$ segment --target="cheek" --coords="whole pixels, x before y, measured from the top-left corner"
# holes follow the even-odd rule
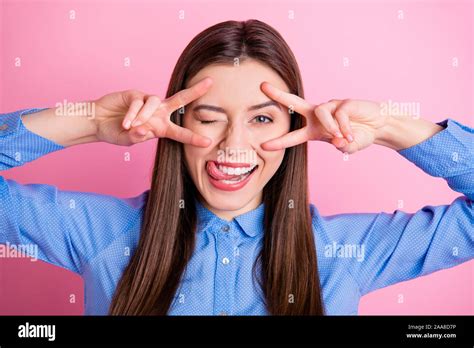
[[[185,159],[187,167],[193,177],[196,171],[209,153],[211,146],[208,148],[202,148],[183,144]],[[190,116],[186,114],[183,120],[182,127],[189,129],[195,133],[207,136],[206,132],[203,131],[196,123],[192,121]]]
[[[260,144],[265,142],[279,137],[289,132],[290,126],[289,119],[276,119],[273,123],[257,125],[258,126],[251,127],[251,132],[254,138],[257,139]]]
[[[184,151],[186,164],[189,171],[192,176],[194,177],[206,157],[207,153],[205,149],[188,145],[183,145],[184,147]]]
[[[272,177],[276,172],[280,166],[283,160],[285,152],[285,150],[275,151],[265,151],[261,150],[260,152],[259,150],[259,155],[262,159],[264,163],[263,173],[265,177],[266,176]]]

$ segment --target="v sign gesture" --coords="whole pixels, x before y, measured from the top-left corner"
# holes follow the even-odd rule
[[[297,145],[310,140],[317,140],[330,142],[341,152],[353,153],[369,146],[375,141],[378,131],[387,124],[388,116],[382,114],[378,103],[368,101],[350,100],[334,100],[318,105],[313,105],[298,96],[285,92],[264,81],[261,86],[262,91],[269,97],[287,107],[290,112],[294,111],[306,118],[306,126],[300,129],[291,132],[262,144],[262,148],[266,150],[277,150]]]
[[[141,91],[132,90],[105,95],[96,102],[97,115],[95,119],[97,126],[97,140],[119,145],[130,145],[154,138],[167,137],[183,143],[206,148],[211,142],[209,138],[195,133],[188,129],[178,126],[170,120],[170,115],[176,110],[190,103],[205,94],[209,89],[212,83],[211,78],[205,78],[187,89],[183,89],[172,96],[162,101],[156,95],[147,95]]]

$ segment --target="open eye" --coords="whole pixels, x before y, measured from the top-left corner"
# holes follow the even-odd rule
[[[258,115],[251,121],[255,120],[256,123],[272,123],[273,121],[270,117],[263,115]]]
[[[217,121],[213,120],[200,120],[201,124],[211,124]]]

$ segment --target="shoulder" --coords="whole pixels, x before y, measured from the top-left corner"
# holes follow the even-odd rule
[[[327,215],[322,215],[318,209],[314,204],[310,204],[310,208],[313,230],[317,239],[322,239],[326,241],[349,241],[354,242],[362,240],[365,234],[372,229],[377,219],[380,214],[374,213],[342,213]]]

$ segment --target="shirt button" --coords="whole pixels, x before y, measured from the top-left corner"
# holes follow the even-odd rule
[[[222,259],[222,263],[226,265],[229,264],[230,260],[226,257]]]
[[[227,313],[228,312],[222,311],[218,314],[222,316],[226,316],[229,314]]]
[[[229,225],[225,225],[222,227],[222,231],[227,232],[231,229],[230,228]]]

